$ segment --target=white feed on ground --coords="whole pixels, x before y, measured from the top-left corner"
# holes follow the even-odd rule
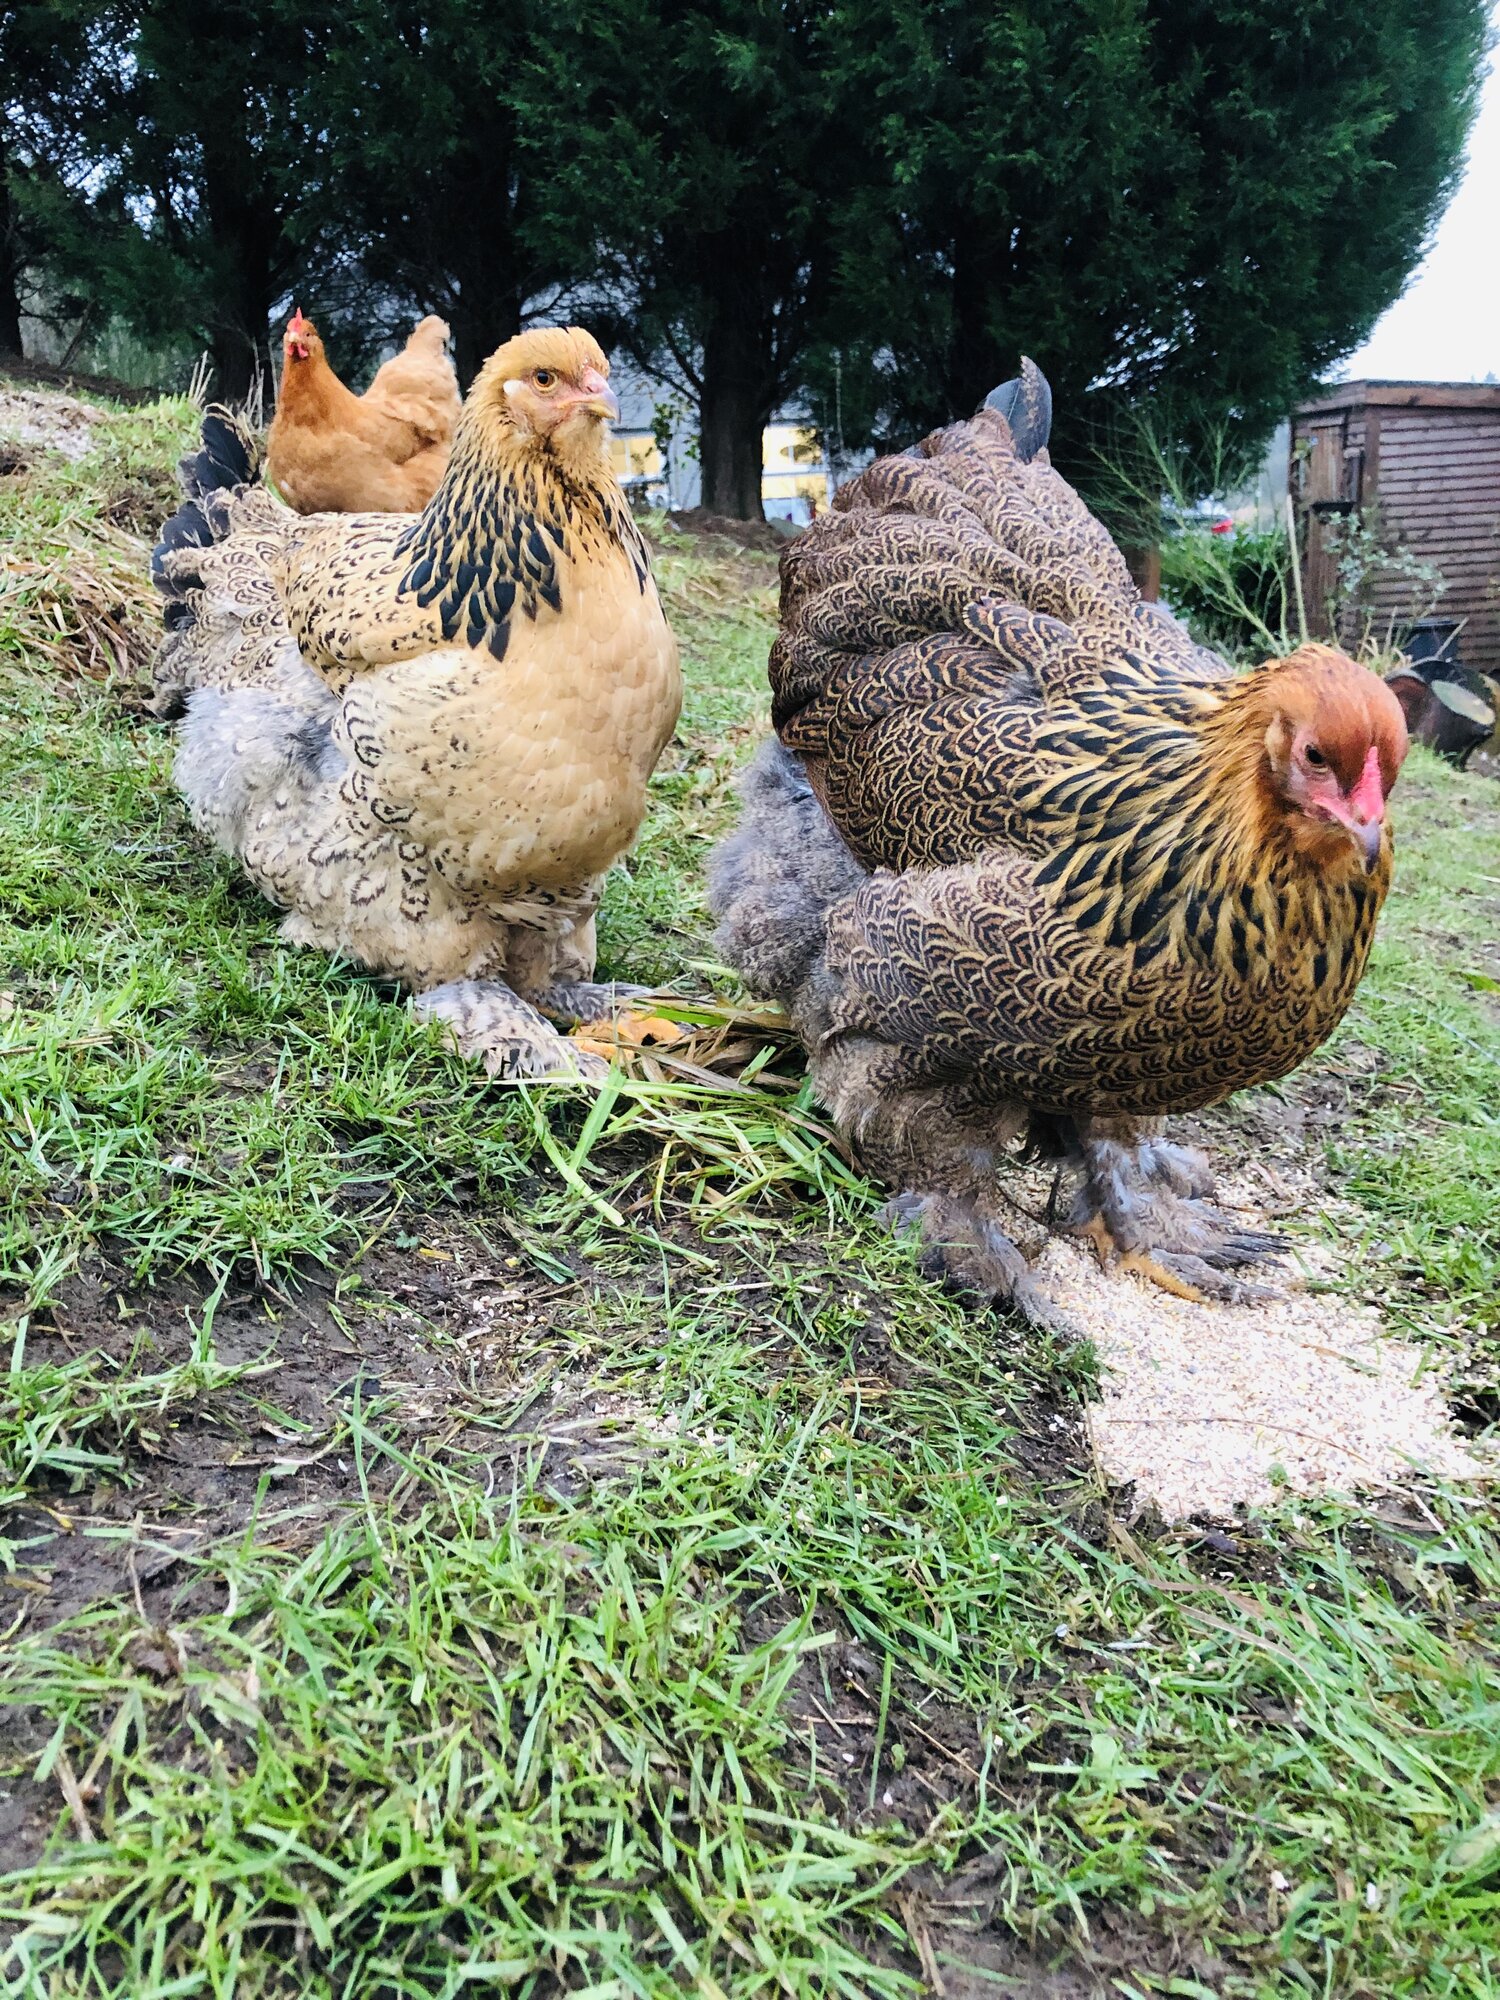
[[[62,394],[31,390],[0,384],[0,438],[28,447],[50,450],[75,461],[87,455],[93,445],[93,428],[107,414],[99,408]]]
[[[1132,1277],[1101,1271],[1090,1252],[1056,1238],[1041,1259],[1038,1278],[1095,1345],[1102,1367],[1102,1396],[1085,1414],[1099,1469],[1112,1485],[1133,1487],[1137,1503],[1154,1506],[1168,1521],[1198,1516],[1229,1520],[1245,1508],[1269,1505],[1282,1496],[1385,1491],[1424,1475],[1464,1481],[1494,1477],[1496,1468],[1456,1431],[1443,1394],[1442,1373],[1424,1348],[1385,1329],[1377,1311],[1333,1294],[1302,1291],[1292,1270],[1257,1273],[1276,1285],[1278,1297],[1230,1306],[1183,1301]]]

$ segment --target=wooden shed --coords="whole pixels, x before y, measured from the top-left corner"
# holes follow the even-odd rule
[[[1340,602],[1339,540],[1333,523],[1352,517],[1364,523],[1387,549],[1404,548],[1439,571],[1444,583],[1433,615],[1462,622],[1456,648],[1466,665],[1500,675],[1500,385],[1362,381],[1338,386],[1298,409],[1292,424],[1291,475],[1293,499],[1304,520],[1304,584],[1310,624],[1350,644],[1368,625],[1382,641],[1392,626],[1398,643],[1413,615],[1413,582],[1398,570],[1374,570],[1352,601]]]

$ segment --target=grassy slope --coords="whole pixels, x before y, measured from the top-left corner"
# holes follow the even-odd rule
[[[892,1992],[936,1967],[954,1992],[1064,1958],[1083,1992],[1482,1996],[1500,1992],[1500,1678],[1492,1639],[1500,1557],[1482,1504],[1430,1493],[1419,1512],[1296,1506],[1239,1549],[1129,1533],[1081,1472],[1036,1451],[1042,1393],[1086,1390],[1086,1363],[1024,1349],[927,1287],[874,1226],[872,1199],[771,1095],[716,1106],[631,1088],[591,1119],[576,1098],[498,1093],[419,1034],[376,985],[278,944],[273,916],[191,837],[167,784],[167,742],[37,649],[57,591],[44,573],[0,606],[0,988],[0,1263],[16,1324],[0,1474],[116,1541],[156,1533],[117,1525],[100,1491],[150,1474],[141,1442],[225,1389],[209,1311],[186,1360],[144,1352],[132,1372],[45,1349],[49,1303],[99,1269],[124,1288],[253,1266],[279,1287],[306,1257],[337,1268],[353,1341],[372,1303],[351,1263],[373,1234],[508,1215],[519,1245],[586,1276],[498,1376],[453,1386],[452,1422],[413,1428],[377,1388],[352,1388],[325,1431],[295,1447],[349,1467],[353,1504],[315,1510],[287,1464],[240,1538],[194,1552],[170,1616],[106,1599],[70,1629],[8,1641],[7,1679],[35,1725],[12,1769],[62,1801],[50,1858],[5,1898],[27,1927],[7,1971],[21,1993],[450,1995],[497,1984],[610,1993]],[[1482,786],[1420,760],[1407,787],[1401,880],[1359,1008],[1324,1067],[1366,1078],[1335,1143],[1351,1204],[1325,1225],[1362,1238],[1388,1292],[1493,1398],[1497,1304],[1500,1034],[1493,994],[1500,814]],[[771,564],[675,549],[662,566],[686,650],[691,700],[643,848],[612,890],[602,935],[612,969],[653,978],[707,953],[698,865],[727,810],[727,775],[760,716]],[[104,461],[2,500],[5,527],[76,580],[100,490],[163,457],[181,410],[120,418]],[[584,1410],[606,1441],[559,1469]]]

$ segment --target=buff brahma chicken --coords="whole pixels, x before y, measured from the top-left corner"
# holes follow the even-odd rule
[[[297,516],[257,485],[251,440],[224,411],[206,416],[202,450],[183,464],[186,503],[164,530],[153,562],[168,626],[157,667],[163,702],[185,698],[175,776],[196,821],[287,914],[285,938],[348,957],[407,986],[420,1017],[444,1023],[460,1047],[506,1078],[603,1068],[549,1023],[607,1018],[620,991],[594,983],[594,914],[606,872],[631,846],[645,811],[647,781],[674,727],[682,697],[678,659],[641,536],[607,461],[606,424],[619,414],[599,345],[580,329],[544,329],[517,336],[487,362],[465,403],[446,476],[422,513]]]
[[[865,470],[782,558],[781,627],[770,661],[776,731],[745,780],[743,825],[714,858],[711,887],[723,954],[753,988],[784,1000],[809,1052],[814,1086],[865,1167],[892,1190],[891,1220],[921,1235],[927,1261],[959,1287],[1043,1323],[1054,1317],[1015,1238],[1046,1239],[1004,1191],[1004,1161],[1019,1149],[1071,1162],[1076,1187],[1061,1218],[1116,1260],[1187,1296],[1235,1296],[1238,1270],[1278,1246],[1215,1206],[1204,1157],[1161,1137],[1161,1120],[1289,1073],[1335,1030],[1363,973],[1393,863],[1386,803],[1407,747],[1400,704],[1375,675],[1329,648],[1310,644],[1241,678],[1139,595],[1117,549],[1045,455],[1051,392],[1030,363],[975,416]]]
[[[332,369],[316,327],[297,310],[286,328],[276,411],[267,437],[266,470],[281,496],[300,513],[381,511],[417,512],[430,501],[445,471],[461,406],[456,373],[447,353],[449,327],[433,315],[420,320],[403,350],[381,366],[362,396],[352,393]]]

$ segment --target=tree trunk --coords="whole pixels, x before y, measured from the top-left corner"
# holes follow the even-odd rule
[[[702,384],[699,398],[702,505],[710,512],[738,520],[762,521],[763,432],[773,409],[765,387],[772,371],[751,315],[721,309],[711,323],[704,343]]]
[[[949,349],[946,386],[950,419],[971,417],[988,393],[1015,372],[1016,356],[1005,357],[995,333],[996,302],[1003,296],[1006,256],[998,241],[985,240],[975,223],[963,224],[955,249],[953,284],[953,332]]]
[[[461,387],[465,393],[485,361],[501,345],[521,329],[521,301],[515,290],[493,282],[479,265],[458,275],[458,297],[449,315],[453,337],[454,359]]]
[[[514,147],[513,120],[509,112],[497,106],[493,121],[472,131],[468,142],[452,161],[453,183],[463,194],[457,203],[446,193],[428,231],[425,259],[418,244],[413,260],[419,295],[447,294],[456,372],[465,393],[489,355],[520,330],[527,289],[523,276],[524,262],[517,248],[517,198],[511,164]]]
[[[244,403],[268,365],[265,347],[276,290],[273,269],[279,231],[271,195],[258,181],[248,142],[209,157],[205,164],[206,207],[213,235],[217,281],[210,325],[210,342],[217,396],[230,403]]]
[[[18,236],[3,149],[0,149],[0,352],[19,357],[22,353],[19,286],[20,264]]]
[[[250,397],[258,378],[264,379],[268,363],[265,348],[273,299],[273,286],[251,247],[243,241],[226,244],[220,243],[235,259],[236,268],[230,273],[215,314],[209,345],[215,372],[215,396],[230,404],[242,404]]]

